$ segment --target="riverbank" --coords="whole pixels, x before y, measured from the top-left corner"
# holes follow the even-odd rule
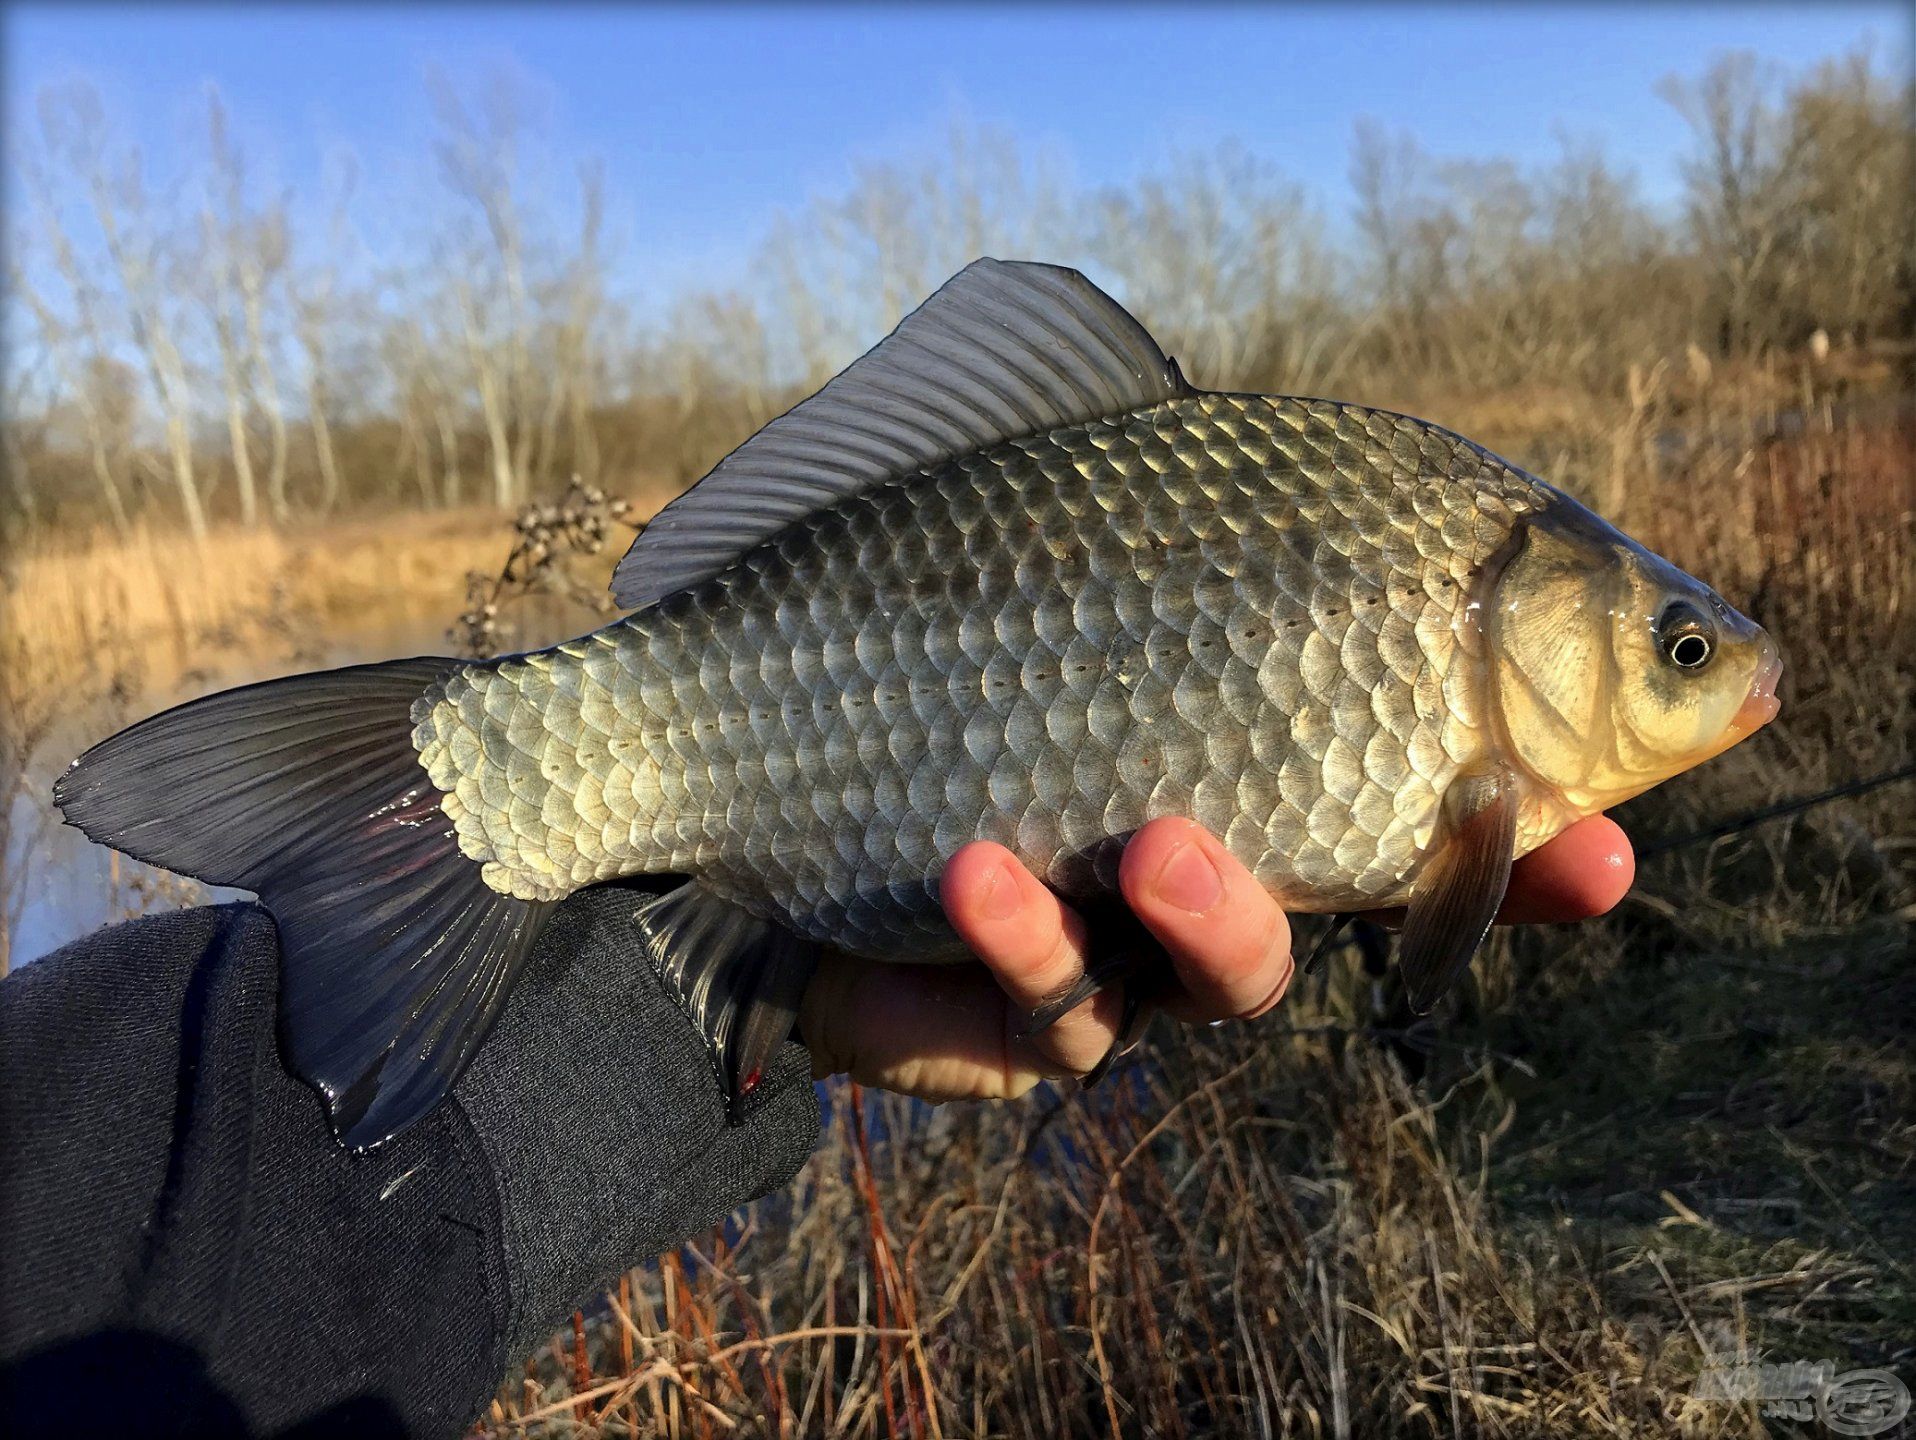
[[[794,1189],[630,1275],[499,1394],[486,1434],[1099,1435],[1113,1433],[1739,1437],[1761,1432],[1757,1411],[1698,1393],[1700,1372],[1761,1357],[1909,1371],[1915,1329],[1916,1068],[1901,1019],[1916,1005],[1916,839],[1907,784],[1645,859],[1633,895],[1605,921],[1497,936],[1431,1034],[1421,1081],[1408,1081],[1379,1025],[1376,986],[1353,954],[1335,956],[1262,1023],[1191,1034],[1160,1023],[1125,1070],[1094,1092],[1047,1087],[1016,1105],[928,1107],[834,1085],[827,1134]],[[171,877],[125,865],[49,822],[40,803],[63,749],[176,697],[299,668],[449,647],[470,571],[496,572],[515,540],[506,517],[476,512],[359,521],[302,534],[216,535],[203,552],[164,535],[29,557],[5,582],[7,644],[34,667],[3,682],[30,701],[43,744],[14,805],[4,896],[41,944],[127,912],[200,898]],[[1764,621],[1789,659],[1783,715],[1747,744],[1629,804],[1620,818],[1641,844],[1685,835],[1788,798],[1909,763],[1916,668],[1916,432],[1900,409],[1889,420],[1748,431],[1665,459],[1649,421],[1547,468]],[[534,615],[508,643],[531,645],[593,621]],[[598,587],[615,545],[581,565],[581,585]]]

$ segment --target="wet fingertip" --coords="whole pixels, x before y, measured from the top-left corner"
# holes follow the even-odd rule
[[[1618,905],[1633,885],[1636,871],[1634,852],[1628,841],[1618,830],[1619,843],[1615,848],[1605,851],[1588,877],[1587,919],[1608,913]]]
[[[1604,915],[1616,907],[1634,883],[1636,868],[1634,850],[1624,830],[1606,816],[1598,815],[1580,821],[1518,860],[1513,872],[1510,893],[1498,923],[1574,923]]]
[[[1571,876],[1557,888],[1567,920],[1593,919],[1612,910],[1629,890],[1635,879],[1635,859],[1633,847],[1623,829],[1606,816],[1595,816],[1581,822],[1559,840],[1564,841],[1558,864],[1573,867]]]

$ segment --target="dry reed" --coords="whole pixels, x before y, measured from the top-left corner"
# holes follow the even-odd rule
[[[1894,1019],[1916,1003],[1909,967],[1915,844],[1906,795],[1883,792],[1646,864],[1634,899],[1604,923],[1499,940],[1442,1034],[1414,1036],[1427,1077],[1411,1085],[1379,1023],[1379,986],[1353,964],[1312,979],[1267,1023],[1197,1036],[1159,1027],[1138,1060],[1091,1094],[1044,1091],[1019,1105],[929,1107],[834,1086],[822,1144],[793,1189],[622,1280],[564,1349],[501,1393],[486,1434],[957,1436],[1247,1435],[1744,1436],[1762,1432],[1759,1410],[1698,1394],[1702,1370],[1765,1356],[1906,1367],[1916,1320],[1906,1175],[1916,1160],[1916,1070]],[[1795,413],[1715,397],[1726,432],[1683,450],[1657,440],[1673,410],[1696,424],[1703,404],[1658,382],[1640,381],[1633,414],[1583,431],[1558,476],[1764,619],[1791,660],[1786,716],[1764,739],[1630,806],[1625,824],[1653,838],[1818,785],[1909,762],[1916,665],[1916,431],[1904,410],[1848,425],[1815,394]]]
[[[1916,1313],[1907,1177],[1916,1165],[1916,1077],[1896,1019],[1912,1008],[1910,796],[1884,792],[1646,865],[1633,900],[1604,923],[1499,940],[1439,1035],[1385,1035],[1376,981],[1354,965],[1332,965],[1261,1025],[1194,1034],[1165,1028],[1100,1090],[944,1109],[833,1086],[823,1141],[793,1188],[620,1278],[502,1390],[478,1428],[487,1435],[898,1436],[1259,1435],[1724,1436],[1762,1433],[1756,1408],[1698,1397],[1700,1370],[1765,1354],[1907,1368]],[[1916,433],[1905,412],[1849,424],[1813,390],[1793,415],[1714,398],[1707,443],[1675,451],[1658,438],[1666,424],[1698,425],[1707,399],[1643,377],[1628,416],[1567,409],[1512,448],[1559,458],[1551,472],[1770,624],[1792,665],[1784,718],[1758,741],[1632,805],[1625,821],[1641,837],[1675,833],[1794,791],[1908,761],[1916,649]],[[218,535],[200,555],[155,534],[127,549],[27,556],[8,593],[31,596],[33,625],[7,628],[46,697],[129,671],[147,688],[194,675],[208,650],[279,636],[288,611],[331,625],[369,606],[450,619],[467,571],[506,549],[496,517],[428,520],[401,537],[374,525],[309,541]],[[1427,1075],[1414,1085],[1393,1055],[1413,1040]]]

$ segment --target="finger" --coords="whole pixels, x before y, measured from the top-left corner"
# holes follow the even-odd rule
[[[1191,821],[1166,818],[1140,828],[1127,847],[1120,863],[1120,887],[1133,910],[1170,953],[1186,994],[1165,1007],[1181,1018],[1203,1021],[1251,1017],[1267,1011],[1281,999],[1293,970],[1290,929],[1283,911],[1257,881],[1211,834]]]
[[[1604,815],[1582,819],[1514,864],[1506,896],[1495,921],[1499,924],[1565,923],[1591,918],[1613,909],[1633,883],[1635,863],[1632,846],[1621,828]],[[1367,913],[1366,918],[1394,929],[1402,925],[1405,909],[1397,907]]]
[[[828,950],[821,958],[801,1007],[800,1023],[818,1078],[843,1073],[856,1081],[937,1102],[958,1098],[1007,1099],[1024,1094],[1055,1068],[1025,1046],[1007,1041],[1009,1001],[991,973],[981,965],[928,966],[875,962]]]
[[[992,970],[1012,1002],[1028,1010],[1069,987],[1083,974],[1083,922],[1038,881],[1006,847],[989,842],[978,842],[962,847],[946,866],[939,880],[940,900],[955,930]]]
[[[1085,929],[1082,919],[1051,892],[1005,847],[989,842],[975,842],[962,848],[947,864],[939,880],[940,900],[959,935],[989,968],[1019,1017],[1070,988],[1084,975]],[[1065,1073],[1081,1074],[1093,1068],[1112,1043],[1121,1006],[1120,996],[1108,991],[1066,1014],[1028,1043]]]
[[[1634,856],[1630,842],[1620,827],[1606,816],[1595,816],[1578,822],[1515,863],[1507,895],[1498,917],[1500,923],[1545,923],[1575,921],[1601,915],[1617,905],[1634,880]]]

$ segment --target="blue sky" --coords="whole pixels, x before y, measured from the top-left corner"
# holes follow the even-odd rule
[[[219,84],[250,152],[297,195],[312,196],[327,154],[354,153],[369,201],[425,174],[431,116],[421,76],[434,64],[456,77],[509,63],[548,90],[552,154],[605,161],[613,217],[633,266],[656,289],[733,280],[778,209],[847,184],[858,162],[930,155],[954,118],[1002,127],[1056,156],[1082,185],[1125,179],[1160,164],[1175,151],[1234,137],[1296,178],[1334,221],[1348,213],[1348,142],[1360,115],[1409,131],[1437,156],[1553,157],[1558,129],[1596,142],[1637,174],[1651,201],[1674,198],[1684,127],[1654,92],[1659,76],[1699,71],[1718,51],[1742,47],[1795,67],[1872,37],[1888,63],[1905,63],[1910,43],[1901,5],[1662,4],[1585,6],[1001,7],[517,7],[506,5],[390,7],[13,5],[6,17],[6,127],[17,135],[39,85],[78,74],[90,78],[163,177],[199,144],[203,82]]]

